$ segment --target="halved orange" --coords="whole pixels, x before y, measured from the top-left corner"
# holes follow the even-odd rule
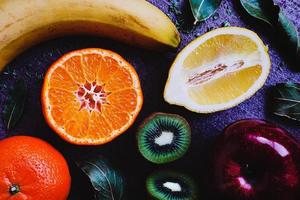
[[[141,109],[143,102],[143,96],[138,76],[134,68],[120,56],[112,51],[96,48],[91,48],[71,52],[63,56],[50,67],[46,74],[42,92],[42,105],[45,118],[50,127],[65,140],[73,144],[90,145],[104,144],[112,140],[127,130],[132,125]]]

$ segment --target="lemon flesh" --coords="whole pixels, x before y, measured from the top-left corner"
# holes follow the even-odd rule
[[[258,64],[257,66],[250,67],[243,70],[240,70],[236,72],[233,72],[222,77],[205,84],[190,88],[188,92],[190,97],[199,104],[204,105],[218,104],[231,101],[233,99],[235,99],[240,96],[248,90],[259,77],[261,74],[261,68]]]

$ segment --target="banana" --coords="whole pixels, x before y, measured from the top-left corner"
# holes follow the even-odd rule
[[[169,18],[160,10],[151,4],[144,0],[0,0],[0,71],[15,57],[26,49],[42,41],[66,35],[82,34],[102,36],[122,41],[129,44],[136,45],[147,48],[154,48],[177,47],[180,42],[180,37],[176,28]]]

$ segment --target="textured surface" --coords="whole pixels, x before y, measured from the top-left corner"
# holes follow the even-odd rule
[[[33,137],[23,136],[15,136],[0,142],[0,150],[1,154],[0,161],[0,200],[9,199],[36,199],[59,200],[65,200],[70,190],[71,179],[68,167],[66,161],[60,153],[50,145],[39,139]],[[20,189],[20,193],[15,193],[13,197],[6,191],[13,185],[18,185]]]
[[[196,114],[179,107],[166,104],[163,99],[162,93],[170,65],[176,56],[176,52],[163,54],[128,46],[106,39],[86,37],[68,37],[45,42],[26,51],[12,62],[6,69],[0,77],[0,112],[8,91],[7,87],[19,77],[23,77],[29,85],[29,94],[24,115],[16,128],[7,133],[0,118],[0,137],[17,134],[33,135],[45,139],[57,148],[70,159],[76,160],[82,154],[102,154],[116,166],[126,177],[128,199],[145,199],[145,177],[154,170],[166,168],[170,169],[174,168],[192,174],[201,186],[200,191],[204,199],[212,199],[206,187],[210,181],[202,175],[207,171],[207,158],[209,158],[210,145],[225,126],[239,119],[248,118],[261,118],[274,122],[285,128],[290,132],[300,141],[299,129],[300,123],[281,119],[271,115],[268,109],[269,104],[268,99],[271,87],[277,83],[290,81],[295,82],[300,82],[300,74],[290,69],[300,67],[288,63],[284,56],[285,52],[277,43],[278,40],[267,26],[249,17],[241,8],[238,0],[224,0],[217,12],[219,14],[200,24],[188,33],[181,31],[182,41],[179,50],[196,37],[213,28],[221,27],[226,21],[232,25],[246,27],[255,31],[269,47],[272,64],[271,73],[264,87],[251,98],[233,109],[218,113],[207,115]],[[65,143],[47,126],[42,115],[40,103],[40,93],[43,76],[48,66],[63,54],[69,51],[88,47],[97,47],[109,49],[117,52],[134,65],[140,77],[145,99],[142,111],[133,127],[124,134],[114,141],[106,145],[98,147],[80,147]],[[160,166],[152,164],[142,158],[137,149],[135,134],[137,126],[146,116],[156,111],[167,112],[181,114],[190,122],[192,129],[192,146],[186,156],[173,163]],[[277,0],[287,15],[296,25],[300,32],[300,26],[300,4],[299,0]],[[75,182],[82,179],[73,176],[74,184],[71,199],[80,199],[80,195],[88,199],[80,184]],[[151,2],[167,13],[174,21],[174,14],[169,12],[169,0],[151,0]],[[181,2],[188,6],[188,1],[186,0]],[[75,169],[73,173],[78,174]],[[82,191],[79,195],[78,189]]]

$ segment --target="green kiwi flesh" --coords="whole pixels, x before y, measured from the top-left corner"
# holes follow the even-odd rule
[[[146,181],[146,187],[148,192],[152,199],[159,200],[199,200],[198,191],[196,184],[190,177],[184,174],[171,171],[161,171],[153,174],[148,177]]]
[[[159,113],[155,113],[144,120],[138,131],[137,136],[139,150],[144,157],[151,162],[159,164],[171,162],[176,160],[183,156],[187,151],[189,147],[191,140],[191,130],[189,125],[187,121],[182,117],[178,115],[173,114]]]

